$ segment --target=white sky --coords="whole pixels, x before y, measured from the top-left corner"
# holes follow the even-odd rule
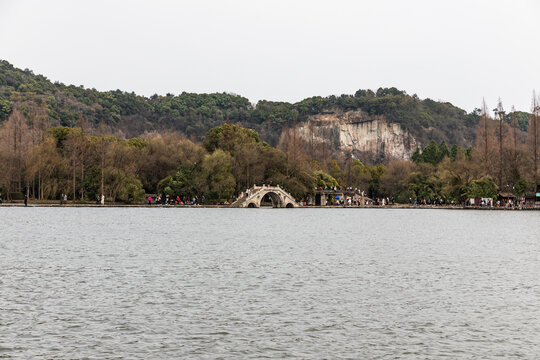
[[[480,106],[484,96],[490,109],[494,109],[499,95],[508,111],[513,104],[519,110],[530,111],[532,91],[540,89],[540,0],[462,0],[444,1],[424,0],[316,1],[312,0],[234,1],[44,1],[0,0],[0,57],[20,68],[28,68],[53,80],[103,90],[119,89],[145,95],[188,92],[233,92],[249,98],[253,103],[261,99],[295,102],[314,95],[352,94],[358,89],[374,89],[393,86],[421,97],[450,102],[469,111]]]

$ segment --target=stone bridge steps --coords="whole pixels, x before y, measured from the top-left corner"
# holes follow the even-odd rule
[[[255,196],[255,194],[263,187],[258,187],[254,186],[248,190],[252,191],[251,192],[250,196],[248,197],[247,198],[245,193],[242,193],[242,196],[240,197],[229,206],[232,207],[243,207],[242,204],[251,199]]]

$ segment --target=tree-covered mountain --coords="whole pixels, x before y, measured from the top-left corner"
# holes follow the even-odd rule
[[[32,101],[45,108],[53,125],[76,126],[83,116],[89,125],[95,127],[101,122],[125,133],[127,137],[137,135],[146,131],[170,129],[179,130],[190,136],[202,137],[209,129],[227,121],[246,123],[252,107],[247,98],[229,94],[197,94],[183,93],[177,97],[170,94],[163,96],[154,95],[149,98],[118,90],[104,92],[71,85],[67,85],[57,82],[53,83],[41,75],[34,75],[31,70],[20,70],[5,61],[0,61],[0,118],[5,120],[17,102]]]
[[[498,105],[495,119],[490,117],[486,108],[469,114],[451,104],[419,99],[396,89],[360,90],[353,95],[314,97],[295,103],[261,101],[254,105],[245,98],[230,94],[188,94],[144,97],[118,90],[105,92],[52,82],[27,70],[19,70],[3,60],[0,64],[0,191],[10,199],[29,197],[43,201],[68,196],[73,201],[93,201],[104,196],[111,201],[140,202],[146,194],[160,194],[191,201],[195,198],[215,203],[233,200],[235,196],[254,184],[277,183],[299,199],[314,193],[315,188],[335,187],[356,188],[374,198],[391,196],[401,203],[413,200],[462,203],[470,197],[494,197],[497,193],[514,191],[521,196],[526,191],[537,191],[540,177],[540,102],[533,98],[533,115],[514,111],[507,115]],[[360,143],[367,138],[378,146],[370,148]],[[389,156],[369,157],[380,152]],[[386,145],[400,151],[387,151]]]
[[[256,130],[264,141],[276,146],[284,127],[299,122],[305,121],[309,116],[330,110],[338,111],[360,110],[369,115],[381,115],[389,122],[398,123],[424,145],[432,140],[468,146],[474,141],[474,129],[479,120],[479,110],[469,113],[449,103],[417,98],[395,88],[381,88],[374,92],[370,90],[359,90],[353,95],[330,96],[326,97],[315,96],[293,104],[285,102],[260,101],[253,105],[246,97],[228,93],[198,94],[184,92],[179,95],[155,95],[147,97],[119,90],[102,91],[50,81],[44,75],[35,75],[30,69],[20,70],[6,61],[0,61],[0,121],[7,119],[13,108],[20,106],[28,112],[30,107],[40,109],[45,113],[53,126],[75,126],[83,120],[91,127],[96,128],[102,122],[108,125],[118,133],[131,137],[152,131],[176,130],[201,140],[208,130],[225,122],[236,123]]]

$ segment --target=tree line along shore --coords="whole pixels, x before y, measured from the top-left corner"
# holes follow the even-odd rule
[[[4,201],[29,199],[33,203],[67,198],[68,202],[93,203],[103,198],[107,204],[136,204],[146,202],[149,195],[179,199],[183,203],[223,204],[232,201],[240,193],[254,184],[272,183],[281,186],[301,202],[317,189],[350,187],[361,190],[371,199],[392,197],[396,203],[404,204],[440,201],[444,204],[465,205],[468,199],[480,198],[524,200],[526,194],[538,191],[540,142],[540,107],[535,97],[526,133],[520,131],[516,119],[508,120],[500,103],[496,110],[497,117],[490,117],[484,105],[475,132],[475,146],[464,149],[457,145],[449,146],[444,142],[431,141],[427,146],[414,152],[411,160],[391,160],[385,163],[367,164],[348,156],[339,158],[323,157],[291,129],[289,140],[276,148],[263,141],[255,131],[236,124],[226,123],[210,129],[201,142],[175,132],[151,132],[142,137],[124,139],[103,122],[96,128],[88,127],[83,116],[76,127],[49,126],[46,115],[22,107],[14,109],[0,127],[0,192]]]
[[[464,204],[470,199],[511,199],[522,201],[539,190],[539,100],[534,94],[531,113],[514,110],[505,112],[501,103],[491,112],[486,105],[469,113],[447,102],[422,99],[395,88],[380,88],[376,91],[360,89],[351,95],[306,98],[296,103],[260,101],[252,105],[247,98],[233,94],[171,94],[146,97],[118,90],[102,91],[54,82],[27,69],[22,70],[0,59],[0,192],[4,202],[27,198],[30,202],[66,199],[70,202],[91,203],[103,199],[106,204],[134,204],[146,202],[148,196],[179,197],[184,204],[195,201],[207,204],[218,204],[232,201],[236,195],[255,184],[271,183],[280,185],[301,202],[318,189],[351,187],[360,190],[373,199],[390,197],[398,203],[441,201],[445,203]],[[329,111],[339,112],[358,111],[401,125],[423,145],[412,154],[412,160],[375,159],[346,151],[337,151],[329,139],[308,140],[300,134],[302,122]]]
[[[160,208],[164,209],[187,208],[230,208],[229,204],[176,204],[170,205],[158,203],[150,205],[146,202],[136,203],[118,203],[107,202],[103,205],[99,203],[79,202],[68,201],[61,204],[57,201],[42,201],[32,200],[25,204],[24,200],[10,200],[12,201],[0,203],[0,207],[10,208],[11,207],[27,207],[50,208]],[[401,204],[397,203],[385,205],[376,205],[372,204],[360,205],[315,205],[302,203],[298,208],[309,209],[435,209],[458,210],[501,210],[505,211],[526,210],[540,210],[540,207],[536,206],[532,203],[525,204],[477,205],[439,204],[438,205],[418,204]],[[271,207],[272,203],[265,203],[264,206]]]

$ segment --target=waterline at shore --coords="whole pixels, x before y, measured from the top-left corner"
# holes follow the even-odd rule
[[[510,211],[519,210],[540,210],[540,207],[532,208],[494,207],[468,206],[450,205],[421,205],[399,204],[379,206],[374,205],[356,206],[301,206],[296,209],[386,209],[435,209],[458,210],[506,210]],[[103,205],[99,204],[69,203],[60,204],[57,202],[29,202],[27,207],[45,207],[58,208],[71,207],[82,208],[86,207],[91,208],[232,208],[228,205],[211,205],[207,204],[189,205],[173,205],[155,204],[151,205],[145,204],[114,204],[112,203]],[[26,207],[22,201],[0,203],[0,207]],[[270,206],[265,208],[272,208]]]

